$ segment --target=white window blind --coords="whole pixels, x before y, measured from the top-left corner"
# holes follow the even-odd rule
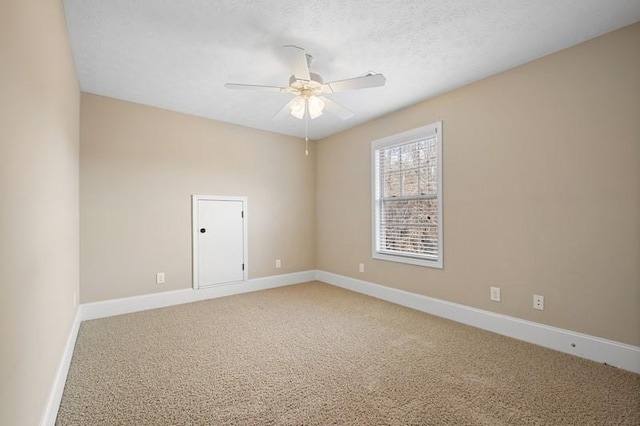
[[[427,266],[442,267],[441,145],[440,123],[431,125],[376,141],[372,143],[374,218],[374,240],[373,257]]]

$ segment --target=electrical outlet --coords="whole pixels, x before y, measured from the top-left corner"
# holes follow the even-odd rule
[[[365,269],[364,263],[359,263],[359,271],[360,273],[364,273]]]
[[[275,267],[277,268],[281,268],[281,259],[276,259],[275,263]]]
[[[501,298],[500,289],[499,287],[490,287],[490,300],[498,302],[500,302]]]
[[[160,272],[156,274],[156,283],[159,284],[164,284],[165,282],[165,274],[164,272]]]
[[[539,310],[544,310],[544,297],[540,295],[534,295],[533,298],[533,308]]]

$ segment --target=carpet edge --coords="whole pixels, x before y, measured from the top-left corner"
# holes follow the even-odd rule
[[[316,270],[256,278],[241,282],[225,284],[198,289],[189,288],[178,290],[154,293],[82,304],[82,321],[165,307],[251,292],[307,282],[315,280]]]
[[[430,297],[324,271],[318,270],[315,278],[319,281],[424,312],[492,332],[558,351],[612,366],[640,374],[640,347],[546,325]]]

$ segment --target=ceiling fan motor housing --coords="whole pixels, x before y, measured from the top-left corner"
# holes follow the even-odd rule
[[[310,81],[298,79],[293,74],[289,80],[289,85],[293,93],[297,93],[306,98],[315,95],[322,93],[323,80],[321,76],[315,73],[309,73],[311,79]]]

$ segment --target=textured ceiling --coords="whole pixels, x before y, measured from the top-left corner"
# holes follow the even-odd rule
[[[573,45],[640,20],[640,0],[349,0],[300,1],[218,0],[64,0],[73,53],[81,86],[83,91],[304,138],[304,122],[290,116],[277,120],[271,119],[292,96],[288,94],[228,90],[223,87],[225,82],[286,86],[292,70],[282,46],[291,44],[303,47],[313,58],[310,69],[328,81],[355,77],[371,71],[384,73],[388,81],[384,87],[328,95],[355,113],[354,117],[343,121],[326,113],[309,123],[309,139],[319,139],[485,77]]]

